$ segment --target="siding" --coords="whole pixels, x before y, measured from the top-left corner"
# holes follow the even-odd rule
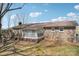
[[[37,34],[37,32],[33,31],[23,31],[23,38],[27,38],[38,39]]]

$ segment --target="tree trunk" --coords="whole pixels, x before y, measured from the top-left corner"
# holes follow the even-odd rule
[[[2,36],[1,38],[2,34],[2,23],[1,22],[2,18],[0,16],[0,42],[2,42]]]

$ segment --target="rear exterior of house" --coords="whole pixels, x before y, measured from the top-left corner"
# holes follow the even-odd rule
[[[75,31],[75,27],[71,28],[59,27],[55,28],[54,30],[52,29],[53,30],[50,29],[46,29],[45,34],[44,32],[45,38],[46,36],[48,40],[56,40],[68,41],[72,41],[73,43]],[[50,39],[48,39],[48,38],[49,38]]]
[[[24,40],[35,41],[39,41],[44,38],[50,38],[46,40],[61,40],[74,41],[74,36],[77,23],[74,21],[58,21],[56,22],[50,22],[42,23],[28,24],[22,24],[13,28],[15,31],[20,32],[21,35],[22,33],[21,38]]]
[[[33,29],[27,28],[29,29],[25,28],[23,28],[23,29],[21,28],[17,29],[19,28],[14,28],[14,31],[18,32],[21,39],[22,40],[35,42],[38,42],[44,38],[44,34],[43,36],[44,32],[45,31],[41,29],[37,29],[31,28]]]
[[[47,40],[51,40],[49,41],[54,40],[52,41],[56,40],[67,41],[74,42],[75,38],[74,40],[75,36],[74,38],[75,34],[76,27],[78,24],[74,21],[60,21],[58,22],[50,23],[51,26],[46,25],[48,26],[43,28],[45,28],[45,30],[44,35],[46,39],[47,36]]]
[[[22,36],[23,40],[34,41],[38,41],[44,38],[43,33],[43,31],[41,30],[24,30],[22,31],[23,35]]]

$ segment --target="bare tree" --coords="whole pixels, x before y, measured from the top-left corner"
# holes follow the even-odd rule
[[[19,14],[15,15],[17,16],[18,22],[22,22],[23,25],[25,20],[26,15]]]
[[[15,10],[22,9],[23,6],[18,7],[14,8],[12,8],[10,7],[14,4],[10,3],[0,3],[0,41],[2,38],[1,39],[2,31],[2,19],[7,12]]]

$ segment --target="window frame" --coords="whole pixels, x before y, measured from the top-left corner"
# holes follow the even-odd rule
[[[64,32],[64,28],[62,27],[60,27],[59,30],[59,32]],[[63,29],[62,31],[60,30]]]

